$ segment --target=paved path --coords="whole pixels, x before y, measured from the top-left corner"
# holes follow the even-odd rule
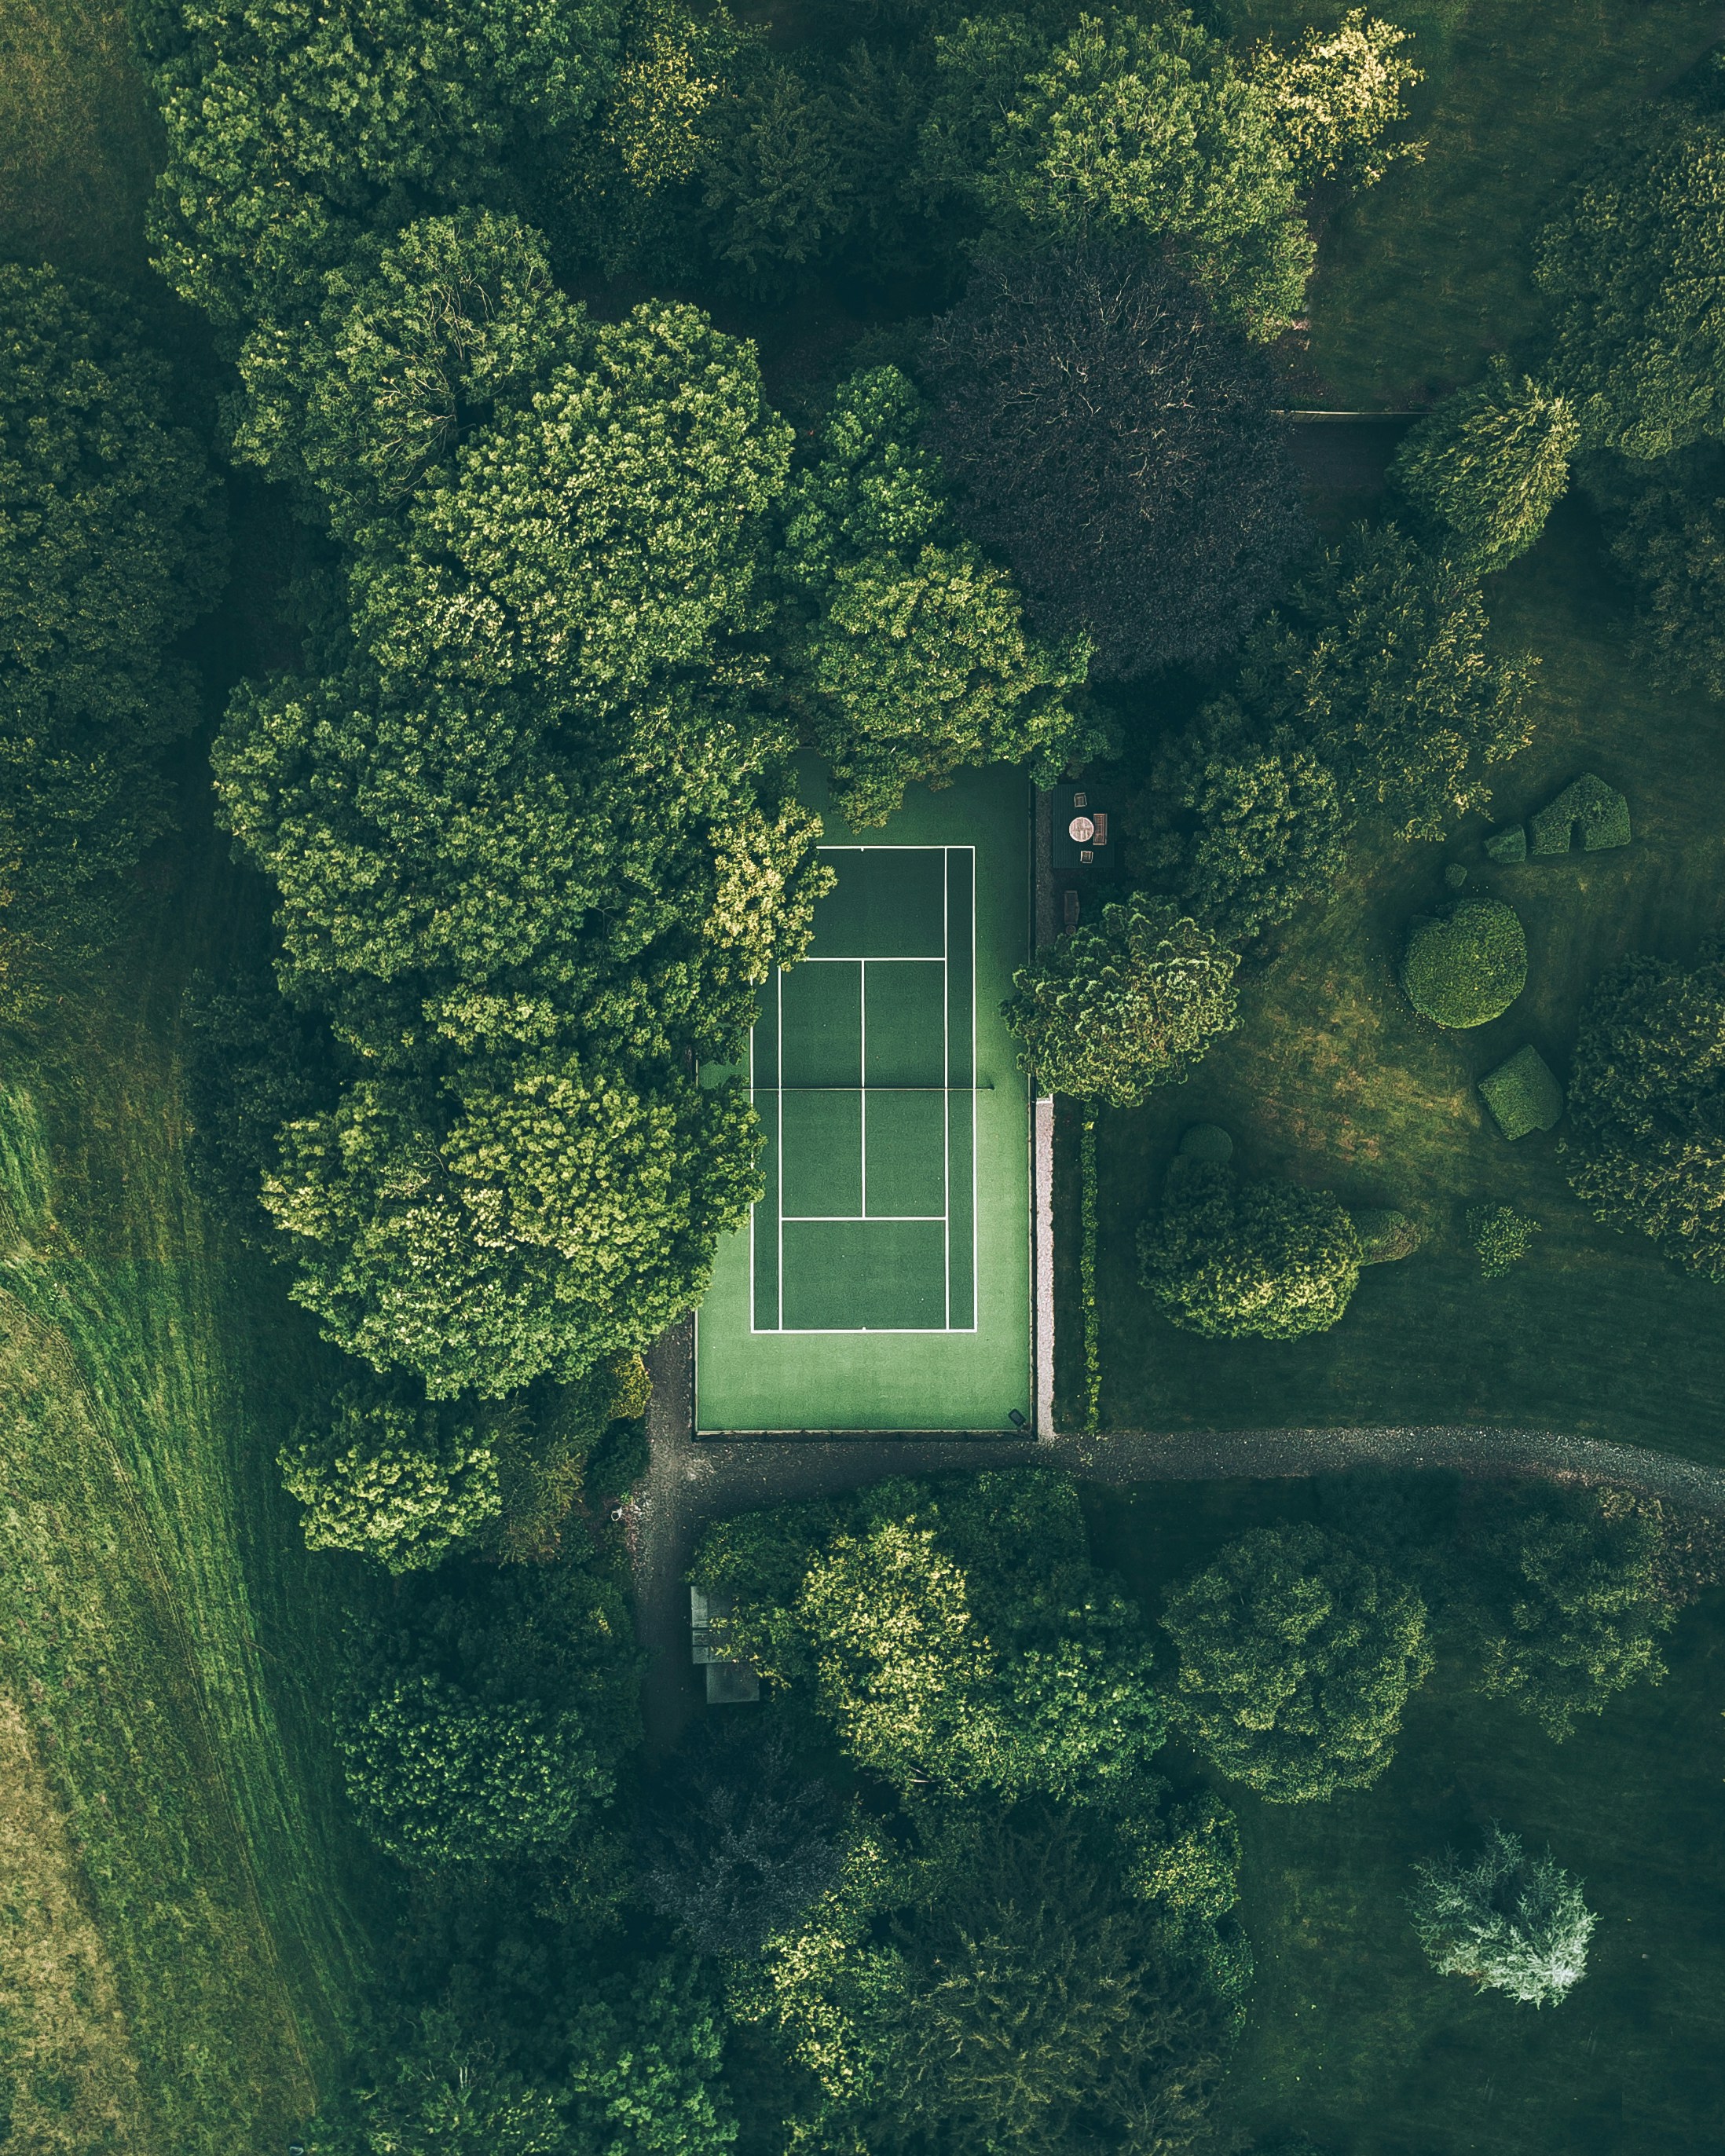
[[[649,1743],[666,1748],[701,1698],[699,1674],[690,1666],[686,1573],[701,1531],[708,1522],[770,1504],[851,1490],[887,1476],[1026,1464],[1058,1466],[1086,1478],[1109,1483],[1301,1476],[1368,1463],[1480,1472],[1523,1472],[1619,1483],[1700,1508],[1725,1512],[1725,1472],[1669,1455],[1539,1430],[1461,1426],[1261,1430],[1180,1433],[1111,1433],[1097,1439],[926,1440],[870,1437],[716,1442],[693,1439],[691,1321],[667,1334],[649,1358],[655,1383],[649,1418],[651,1460],[635,1523],[637,1621],[649,1665],[644,1699]]]

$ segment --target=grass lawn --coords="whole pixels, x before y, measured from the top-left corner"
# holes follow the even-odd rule
[[[1258,1962],[1249,2023],[1223,2094],[1224,2118],[1261,2135],[1300,2129],[1320,2147],[1357,2156],[1627,2156],[1725,2146],[1725,1888],[1717,1861],[1725,1744],[1725,1596],[1686,1611],[1666,1641],[1667,1681],[1627,1692],[1558,1746],[1530,1718],[1471,1692],[1462,1668],[1445,1660],[1409,1712],[1394,1763],[1376,1787],[1312,1806],[1271,1806],[1230,1785],[1246,1847],[1242,1913]],[[1578,1874],[1598,1919],[1585,1978],[1560,2008],[1539,2013],[1430,1971],[1402,1907],[1413,1863],[1449,1845],[1470,1852],[1492,1818]],[[1166,1583],[1187,1574],[1248,1526],[1315,1515],[1322,1496],[1311,1484],[1233,1482],[1087,1493],[1095,1551],[1153,1611]]]
[[[1394,0],[1370,9],[1415,33],[1409,54],[1426,75],[1410,96],[1415,131],[1429,146],[1423,163],[1403,165],[1330,221],[1312,297],[1311,362],[1333,403],[1366,408],[1420,402],[1477,373],[1486,356],[1500,350],[1536,359],[1540,316],[1531,276],[1532,243],[1571,177],[1602,137],[1632,121],[1637,105],[1719,39],[1722,23],[1712,0]],[[1344,11],[1296,0],[1236,0],[1229,14],[1241,36],[1273,31],[1285,44],[1312,21],[1328,22]]]
[[[305,1552],[273,1464],[320,1349],[268,1270],[216,1235],[185,1184],[172,1019],[187,962],[212,960],[234,909],[230,875],[213,840],[157,863],[163,889],[141,900],[137,936],[85,991],[63,998],[35,1053],[15,1044],[0,1090],[0,1443],[7,1464],[0,1525],[0,1697],[20,1707],[76,1856],[81,1892],[66,1907],[56,1953],[80,1955],[76,1924],[93,1922],[100,1973],[125,2020],[112,2059],[80,2046],[33,2066],[53,1993],[38,1984],[0,2026],[0,2076],[23,2084],[13,2105],[23,2118],[43,2072],[88,2107],[100,2080],[131,2089],[132,2125],[115,2146],[214,2156],[279,2142],[313,2107],[367,1964],[361,1852],[352,1839],[322,1719],[349,1571]],[[0,1822],[0,1907],[36,1909],[45,1872],[14,1868],[27,1846]],[[107,2145],[49,2138],[44,2148]]]
[[[1584,991],[1604,966],[1635,950],[1683,959],[1725,928],[1725,722],[1707,698],[1656,689],[1630,653],[1627,612],[1604,571],[1585,511],[1568,504],[1533,553],[1499,578],[1489,597],[1500,634],[1541,654],[1537,740],[1499,775],[1496,804],[1506,819],[1531,813],[1581,770],[1595,770],[1630,797],[1636,835],[1626,850],[1507,868],[1484,861],[1476,818],[1442,848],[1361,837],[1353,872],[1325,909],[1312,908],[1281,930],[1276,958],[1245,981],[1241,1023],[1185,1084],[1156,1093],[1142,1111],[1103,1113],[1099,1134],[1104,1425],[1133,1429],[1461,1422],[1550,1428],[1725,1460],[1725,1292],[1676,1272],[1645,1238],[1600,1227],[1568,1194],[1558,1130],[1506,1143],[1488,1120],[1475,1081],[1531,1040],[1563,1079]],[[1404,1264],[1369,1268],[1344,1319],[1329,1333],[1292,1342],[1207,1342],[1160,1320],[1136,1281],[1135,1235],[1183,1127],[1218,1121],[1235,1134],[1244,1168],[1334,1188],[1348,1204],[1399,1205],[1420,1219],[1426,1246]],[[1505,1016],[1471,1033],[1445,1033],[1411,1009],[1394,975],[1408,922],[1443,901],[1448,861],[1468,866],[1467,893],[1506,897],[1523,919],[1531,952],[1528,986]],[[1463,1226],[1470,1204],[1511,1201],[1544,1224],[1529,1258],[1502,1281],[1483,1281]],[[1075,1143],[1063,1147],[1062,1419],[1077,1414]]]

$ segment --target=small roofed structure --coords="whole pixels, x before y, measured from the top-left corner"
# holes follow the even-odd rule
[[[691,1585],[690,1596],[692,1664],[705,1669],[706,1699],[709,1706],[752,1702],[760,1697],[760,1678],[748,1661],[728,1655],[713,1641],[711,1628],[716,1620],[721,1623],[732,1614],[732,1598],[721,1595],[709,1596],[701,1587]]]

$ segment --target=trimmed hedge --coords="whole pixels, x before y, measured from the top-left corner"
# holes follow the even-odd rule
[[[1502,1014],[1520,993],[1527,977],[1527,942],[1515,910],[1499,900],[1470,900],[1460,902],[1444,915],[1418,919],[1410,933],[1402,967],[1402,985],[1416,1009],[1441,1025],[1455,1030],[1477,1027]]]
[[[1502,1135],[1512,1142],[1535,1131],[1550,1130],[1559,1119],[1564,1108],[1563,1090],[1537,1050],[1530,1045],[1479,1081],[1479,1089]]]
[[[1628,804],[1625,797],[1594,774],[1584,774],[1565,788],[1548,806],[1534,815],[1531,821],[1532,853],[1535,857],[1553,857],[1568,853],[1578,825],[1584,850],[1602,850],[1629,845],[1632,833]]]

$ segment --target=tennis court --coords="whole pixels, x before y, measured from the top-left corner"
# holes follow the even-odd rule
[[[699,1425],[708,1431],[848,1428],[998,1428],[1028,1400],[1028,1099],[997,1009],[1028,937],[1027,788],[1019,773],[973,773],[936,795],[918,792],[882,833],[851,837],[829,819],[823,859],[837,874],[836,889],[819,904],[809,956],[766,984],[746,1073],[766,1140],[762,1170],[766,1188],[746,1232],[724,1246],[697,1327]]]

